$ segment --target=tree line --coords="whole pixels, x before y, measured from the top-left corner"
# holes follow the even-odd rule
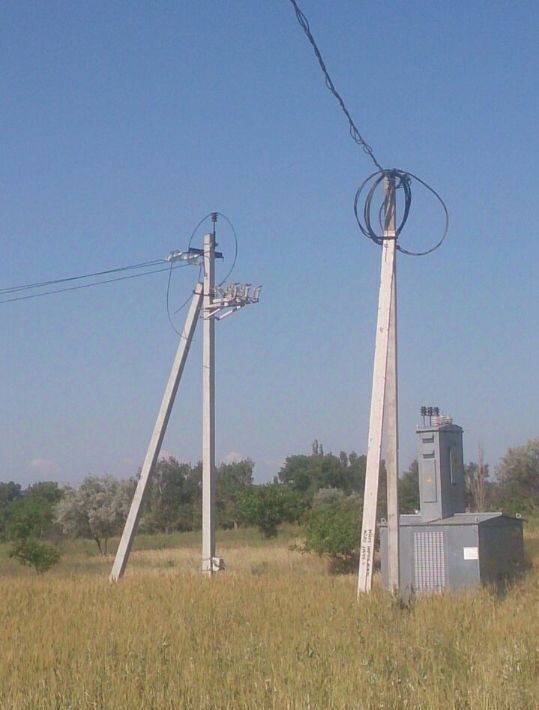
[[[322,445],[315,441],[310,454],[289,455],[271,484],[255,484],[253,480],[254,461],[247,459],[232,463],[221,463],[216,469],[216,505],[218,525],[224,529],[254,524],[267,538],[277,534],[278,526],[284,522],[300,522],[304,526],[307,541],[306,548],[329,554],[337,562],[348,556],[342,551],[357,549],[367,457],[353,453],[325,453]],[[41,572],[57,560],[50,547],[65,537],[94,539],[100,554],[108,554],[108,540],[122,531],[136,485],[136,479],[119,480],[109,475],[100,477],[88,475],[77,488],[50,482],[35,483],[24,489],[12,481],[0,483],[0,541],[13,543],[12,555]],[[470,462],[465,468],[467,505],[470,511],[494,510],[531,515],[539,513],[539,437],[517,448],[509,449],[498,465],[495,479],[491,479],[481,451],[477,462]],[[201,526],[202,464],[181,463],[171,456],[158,462],[149,485],[139,530],[148,533],[198,530]],[[415,512],[419,506],[418,466],[415,460],[399,479],[399,501],[401,513]],[[386,516],[386,467],[381,461],[378,518]],[[44,569],[39,570],[39,558],[43,558]]]

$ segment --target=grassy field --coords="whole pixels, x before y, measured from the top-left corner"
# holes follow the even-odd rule
[[[289,527],[277,541],[263,542],[255,531],[230,531],[219,534],[219,553],[226,559],[227,571],[207,580],[199,574],[199,534],[141,537],[124,580],[114,586],[107,582],[112,560],[97,557],[90,541],[67,545],[61,564],[41,577],[8,559],[6,548],[0,549],[0,709],[156,708],[278,708],[444,708],[525,709],[538,707],[539,583],[539,530],[527,531],[526,546],[535,568],[501,597],[487,590],[428,597],[403,608],[377,587],[371,595],[356,602],[354,576],[329,576],[325,560],[290,550],[297,531]]]

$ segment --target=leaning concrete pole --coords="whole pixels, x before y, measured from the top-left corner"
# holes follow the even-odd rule
[[[391,328],[391,313],[395,300],[394,288],[396,241],[395,220],[395,178],[389,174],[384,180],[385,202],[384,240],[382,244],[382,258],[372,387],[363,511],[358,582],[358,597],[361,593],[370,592],[372,584],[376,518],[382,440],[388,369],[390,338],[390,329],[394,337],[397,328]],[[394,408],[394,412],[389,418],[393,426],[396,426],[396,370],[390,365],[389,379],[393,378],[395,385],[395,396],[391,397],[390,409]],[[396,363],[396,347],[390,361]]]
[[[215,516],[215,359],[215,346],[214,339],[215,324],[211,307],[214,296],[215,284],[215,231],[211,234],[206,234],[204,238],[204,285],[203,308],[203,446],[202,459],[203,463],[202,478],[202,571],[210,576],[214,570],[216,521]]]
[[[165,432],[186,361],[200,312],[203,292],[202,284],[198,283],[195,288],[194,293],[183,330],[181,334],[176,354],[147,451],[130,509],[117,552],[110,577],[111,581],[117,581],[124,573],[138,525],[145,493],[149,481],[158,458]]]

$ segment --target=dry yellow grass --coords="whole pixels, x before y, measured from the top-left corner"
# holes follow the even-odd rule
[[[246,539],[230,533],[220,537],[228,571],[209,580],[197,573],[199,549],[192,536],[181,548],[137,552],[125,578],[115,586],[106,580],[111,563],[73,549],[61,566],[41,577],[2,561],[0,585],[1,646],[0,675],[0,708],[18,709],[155,708],[277,708],[445,708],[524,709],[538,707],[539,577],[535,569],[500,599],[487,590],[423,598],[404,610],[379,589],[356,603],[353,577],[330,577],[322,560],[288,550],[287,542],[249,545]],[[537,537],[530,537],[527,547],[537,553]]]

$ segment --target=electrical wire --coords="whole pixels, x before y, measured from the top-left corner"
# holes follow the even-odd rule
[[[170,309],[170,293],[172,269],[170,267],[167,284],[166,299],[166,304],[167,316],[170,324],[175,333],[181,336],[181,334],[175,326]],[[198,230],[203,223],[215,213],[207,213],[197,224],[194,228],[190,236],[188,244],[188,250],[191,248],[193,240]],[[184,302],[174,311],[174,315],[178,313],[184,309],[192,298],[192,294],[190,294]],[[201,281],[202,267],[200,264],[199,269],[199,273],[197,281]]]
[[[405,225],[409,217],[412,200],[411,182],[415,180],[426,188],[437,200],[441,206],[444,216],[444,225],[440,239],[429,249],[422,251],[414,251],[404,248],[397,242],[396,247],[401,253],[411,256],[424,256],[431,253],[440,247],[447,235],[449,224],[449,214],[446,204],[439,194],[427,183],[411,173],[398,169],[384,170],[373,173],[365,179],[356,192],[354,203],[354,212],[359,228],[364,235],[379,246],[385,241],[391,239],[397,239]],[[372,225],[372,217],[373,199],[377,189],[387,176],[395,181],[395,190],[402,189],[404,194],[404,211],[400,222],[395,231],[395,236],[385,236],[376,232]],[[365,199],[363,209],[363,219],[359,213],[359,201],[364,189],[372,180],[372,183]],[[385,206],[385,199],[378,212],[378,221],[382,230],[382,220],[381,216]]]
[[[449,229],[449,214],[447,206],[445,202],[438,192],[427,183],[418,177],[409,172],[406,172],[407,177],[415,180],[428,190],[437,200],[441,206],[444,217],[444,225],[441,236],[438,242],[428,250],[415,252],[404,248],[398,244],[397,246],[398,250],[402,253],[409,256],[424,256],[433,252],[439,248],[445,240]]]
[[[196,233],[202,224],[214,214],[214,212],[209,212],[211,213],[206,214],[197,224],[191,233],[188,245],[188,248],[191,248],[193,240],[196,234]]]
[[[98,281],[92,283],[79,285],[32,294],[14,297],[8,299],[0,300],[0,304],[10,303],[11,302],[38,298],[55,294],[89,288],[105,284],[128,280],[166,271],[170,268],[168,266],[163,268],[150,270],[145,272]],[[189,265],[185,264],[183,264],[172,267],[173,269],[182,268]]]
[[[223,213],[214,211],[207,214],[200,220],[194,228],[190,236],[188,244],[188,249],[190,249],[197,232],[203,223],[210,218],[214,219],[217,216],[222,217],[228,224],[233,234],[234,240],[234,255],[231,266],[225,276],[217,286],[221,286],[231,275],[236,265],[238,254],[238,240],[236,231],[230,219]],[[168,278],[166,296],[166,307],[168,320],[173,330],[179,335],[181,335],[174,323],[170,308],[170,293],[172,268],[170,268]],[[192,293],[187,298],[178,308],[174,310],[174,316],[185,308],[192,298]],[[201,280],[203,269],[202,262],[199,266],[198,282]]]
[[[171,281],[173,263],[171,262],[169,270],[167,282],[166,299],[166,304],[167,316],[170,324],[172,328],[176,333],[176,334],[181,335],[177,329],[172,319],[170,311],[169,297]]]
[[[310,29],[309,23],[306,16],[301,10],[295,0],[289,0],[294,8],[297,19],[313,49],[321,69],[324,75],[326,87],[334,95],[347,119],[349,124],[349,131],[352,138],[363,150],[371,159],[380,172],[383,168],[376,158],[372,148],[362,137],[345,104],[341,96],[337,90],[330,76],[320,51]]]
[[[234,239],[234,254],[231,266],[223,279],[219,282],[218,286],[221,286],[231,275],[236,265],[238,254],[238,239],[236,231],[230,219],[223,213],[216,211],[207,214],[201,219],[192,232],[189,242],[189,248],[191,248],[193,240],[197,231],[204,222],[215,215],[222,217],[231,229]]]
[[[218,285],[218,286],[222,286],[226,280],[230,277],[234,270],[236,265],[238,254],[238,239],[236,231],[230,219],[224,214],[220,212],[214,214],[216,214],[223,218],[230,228],[233,234],[234,240],[234,254],[232,262],[228,272]]]
[[[379,246],[386,240],[391,239],[397,240],[408,219],[412,201],[411,181],[415,180],[426,188],[437,200],[441,205],[445,220],[442,236],[434,246],[424,251],[413,251],[403,248],[397,242],[396,247],[401,253],[411,256],[423,256],[431,253],[440,247],[447,235],[449,224],[449,214],[446,204],[439,194],[427,183],[411,173],[398,169],[384,169],[376,158],[370,145],[363,139],[346,106],[340,94],[336,89],[327,69],[321,53],[311,32],[308,20],[299,7],[296,0],[289,0],[294,8],[297,19],[313,49],[325,79],[326,87],[334,96],[348,120],[350,134],[353,139],[371,159],[377,168],[360,186],[356,192],[354,203],[354,213],[361,232]],[[376,233],[372,225],[372,203],[376,190],[387,176],[396,180],[395,189],[402,189],[404,194],[404,213],[394,236],[389,237]],[[358,201],[363,191],[372,179],[373,182],[366,197],[363,209],[363,221],[359,215]],[[387,204],[387,195],[378,212],[378,221],[382,230],[382,215]]]
[[[214,231],[215,227],[216,217],[219,216],[223,218],[231,229],[234,239],[234,254],[231,266],[223,279],[219,282],[218,286],[222,286],[232,273],[236,265],[238,254],[238,240],[237,233],[231,220],[223,213],[214,211],[207,214],[199,221],[191,233],[188,245],[188,249],[190,249],[197,231],[204,222],[210,218],[215,219],[214,224]],[[170,299],[171,273],[172,269],[170,269],[167,285],[166,300],[166,305],[168,320],[173,330],[179,335],[181,335],[174,323],[170,309]],[[174,312],[174,316],[185,308],[192,298],[191,293],[180,306]],[[203,273],[203,262],[201,261],[199,268],[199,272],[197,281],[201,281]]]
[[[172,328],[177,335],[181,336],[182,334],[176,327],[174,323],[170,309],[170,295],[171,277],[173,268],[171,263],[168,276],[166,296],[166,304],[167,316],[170,324]],[[174,315],[179,312],[192,300],[192,291],[186,300],[185,300],[179,308],[174,311]],[[201,278],[202,269],[202,265],[199,265],[199,271],[197,279],[197,282],[200,282]],[[189,266],[192,264],[186,264],[184,266]]]
[[[7,294],[37,288],[42,288],[53,285],[64,283],[116,273],[134,269],[145,268],[164,262],[162,258],[131,265],[80,275],[64,278],[26,284],[10,287],[0,288],[0,297]]]
[[[191,293],[186,300],[174,311],[174,314],[176,314],[183,310],[187,305],[191,299],[192,295]],[[199,267],[199,271],[197,279],[197,282],[201,282],[203,269],[202,264],[200,264]]]
[[[395,170],[391,171],[378,171],[372,174],[365,179],[356,192],[354,203],[354,212],[360,229],[365,236],[380,246],[386,239],[395,239],[400,233],[405,225],[408,218],[412,199],[410,184],[407,174],[402,171]],[[377,189],[386,177],[391,177],[395,182],[395,189],[403,189],[404,193],[404,202],[405,206],[403,216],[399,225],[395,231],[395,237],[387,237],[381,234],[377,234],[372,227],[372,202]],[[363,212],[363,223],[359,215],[358,203],[363,191],[372,179],[373,181],[364,203]],[[385,199],[378,212],[378,222],[381,226],[382,218],[382,214],[385,210],[386,203]]]

